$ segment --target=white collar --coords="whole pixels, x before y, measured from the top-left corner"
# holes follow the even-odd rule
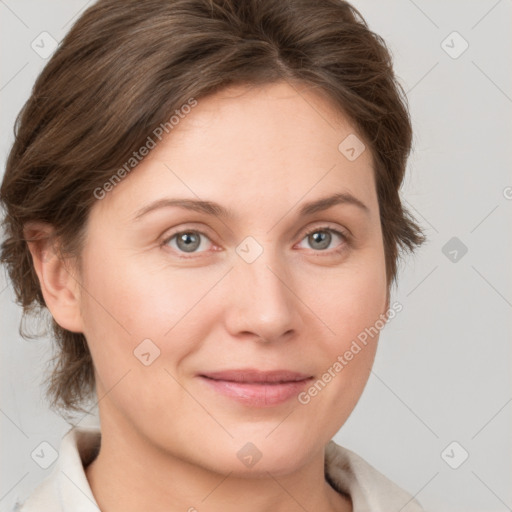
[[[94,459],[99,449],[101,434],[99,426],[73,427],[64,436],[61,443],[59,456],[51,473],[22,504],[18,503],[13,512],[38,512],[45,510],[55,512],[96,512],[100,510],[93,495],[85,473],[84,466]],[[330,440],[325,451],[325,475],[330,484],[339,492],[350,495],[354,512],[388,512],[392,511],[411,512],[424,512],[422,507],[410,494],[403,490],[355,453]]]

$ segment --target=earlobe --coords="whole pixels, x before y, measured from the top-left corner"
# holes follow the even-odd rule
[[[64,259],[59,253],[52,226],[45,223],[30,223],[24,227],[24,236],[31,254],[34,267],[46,305],[56,322],[63,328],[72,332],[83,332],[82,320],[80,306],[80,285],[75,271],[69,259]]]

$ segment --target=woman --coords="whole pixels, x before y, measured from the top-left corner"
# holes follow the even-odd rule
[[[346,2],[331,0],[249,0],[99,1],[82,14],[41,74],[20,117],[1,190],[6,237],[1,250],[19,301],[27,313],[36,305],[49,310],[59,354],[47,388],[52,407],[66,414],[82,409],[86,399],[97,396],[101,429],[75,425],[64,437],[55,469],[18,509],[27,512],[38,510],[228,510],[419,511],[420,504],[359,456],[331,441],[353,410],[364,389],[374,358],[380,330],[401,308],[389,298],[402,248],[412,250],[424,240],[420,229],[401,204],[399,193],[411,144],[411,127],[404,96],[395,78],[384,41],[369,30],[359,13]]]

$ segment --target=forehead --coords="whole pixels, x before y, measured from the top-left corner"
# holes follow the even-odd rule
[[[233,209],[276,204],[288,205],[329,193],[346,192],[365,198],[367,203],[375,199],[372,156],[368,147],[355,159],[351,160],[343,153],[345,141],[362,140],[348,119],[344,117],[325,96],[310,88],[292,86],[284,82],[260,86],[233,86],[197,101],[197,105],[186,114],[130,174],[110,192],[102,202],[104,206],[115,203],[117,208],[133,210],[143,202],[164,194],[217,201]]]
[[[199,100],[197,105],[190,114],[182,117],[178,124],[166,138],[166,142],[169,147],[189,143],[193,144],[201,142],[211,151],[228,146],[235,150],[234,144],[250,154],[265,154],[276,148],[283,152],[293,147],[298,154],[303,150],[311,152],[319,149],[323,152],[330,149],[332,153],[337,154],[340,139],[349,134],[355,134],[356,130],[350,121],[332,101],[323,90],[310,86],[281,82],[259,85],[234,85]]]

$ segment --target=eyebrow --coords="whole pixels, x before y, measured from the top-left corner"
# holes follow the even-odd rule
[[[150,212],[161,208],[173,206],[191,210],[226,219],[232,219],[236,217],[233,211],[213,201],[194,199],[162,198],[151,203],[138,210],[134,217],[135,221],[139,220],[145,215]],[[349,204],[357,207],[366,214],[370,213],[369,208],[360,200],[348,192],[339,193],[308,202],[302,205],[299,211],[299,216],[304,217],[330,208],[338,204]]]

